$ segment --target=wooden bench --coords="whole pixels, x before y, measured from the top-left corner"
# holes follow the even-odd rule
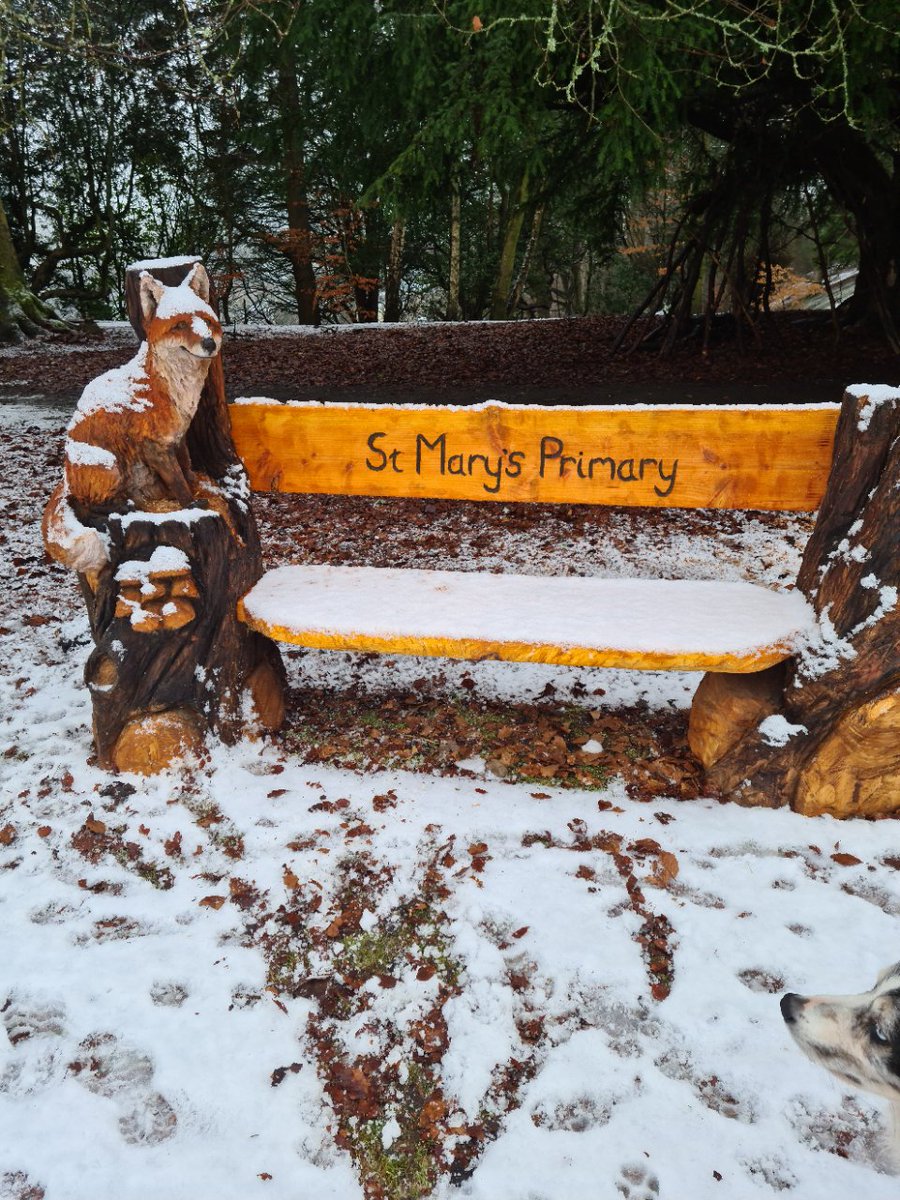
[[[839,406],[525,407],[491,403],[468,407],[367,406],[239,401],[230,409],[234,441],[256,491],[553,503],[812,511],[818,507],[827,483]],[[352,567],[294,566],[267,573],[239,604],[239,617],[253,629],[279,641],[313,647],[479,660],[488,658],[584,666],[731,672],[760,672],[796,652],[815,630],[814,612],[799,592],[776,592],[747,583],[554,577]]]
[[[159,374],[157,361],[203,331],[203,353],[218,349],[220,330],[197,258],[134,263],[125,276],[128,314],[139,337],[155,346],[88,386],[66,440],[63,478],[48,501],[43,527],[47,553],[78,572],[95,645],[85,667],[98,763],[112,770],[154,772],[203,750],[210,735],[227,742],[283,723],[286,676],[274,637],[312,646],[637,668],[706,670],[692,703],[689,739],[712,791],[741,803],[846,815],[900,815],[900,389],[878,384],[849,388],[840,406],[524,408],[494,404],[457,408],[226,403],[221,359],[194,357],[192,370]],[[818,511],[793,592],[775,593],[746,584],[533,577],[305,566],[265,573],[246,474],[257,490],[396,497]]]
[[[818,512],[794,591],[778,593],[748,584],[667,580],[615,580],[303,566],[269,571],[238,604],[238,618],[267,637],[312,647],[629,668],[706,671],[692,703],[688,738],[711,790],[745,805],[790,806],[808,815],[900,815],[900,468],[900,388],[863,384],[847,390],[841,405],[547,408],[486,404],[466,409],[241,402],[230,408],[235,443],[256,490],[397,497]]]

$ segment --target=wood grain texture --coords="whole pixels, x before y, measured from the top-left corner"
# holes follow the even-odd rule
[[[706,770],[733,749],[750,730],[758,726],[762,720],[779,710],[784,683],[784,667],[780,664],[770,669],[752,674],[725,674],[713,671],[704,676],[692,700],[687,744]]]
[[[894,691],[846,711],[819,745],[799,775],[794,808],[805,815],[829,814],[836,817],[896,816],[900,811],[900,691]]]
[[[839,406],[751,407],[668,407],[544,408],[490,404],[467,408],[418,408],[407,406],[240,404],[230,406],[233,439],[256,491],[482,500],[807,511],[818,508],[828,479]]]
[[[724,734],[727,750],[707,767],[707,783],[723,795],[747,805],[775,806],[789,804],[804,814],[828,813],[839,817],[896,815],[900,808],[900,575],[897,531],[900,526],[900,391],[879,388],[871,397],[863,387],[846,393],[836,437],[835,464],[799,574],[799,585],[822,622],[823,636],[789,662],[777,708],[794,732],[782,745],[757,724]]]
[[[761,671],[788,658],[791,647],[776,645],[741,654],[669,653],[628,650],[613,647],[563,646],[510,640],[497,641],[474,638],[386,636],[364,633],[329,632],[318,629],[302,629],[271,623],[250,615],[241,600],[238,605],[238,617],[252,629],[276,641],[314,648],[387,654],[450,658],[471,661],[494,660],[644,670],[710,671],[733,673],[744,673]]]

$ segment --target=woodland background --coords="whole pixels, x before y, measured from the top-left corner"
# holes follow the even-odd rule
[[[900,349],[900,39],[893,0],[748,0],[71,0],[0,0],[0,339],[30,334],[61,316],[101,319],[121,316],[124,267],[134,259],[197,252],[213,269],[226,321],[350,322],[660,313],[653,335],[665,350],[690,331],[707,342],[715,314],[726,314],[739,333],[756,328],[767,312],[816,294],[836,328],[865,322]]]

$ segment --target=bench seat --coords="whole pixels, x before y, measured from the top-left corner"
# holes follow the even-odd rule
[[[494,659],[579,666],[742,673],[760,671],[792,655],[815,635],[815,616],[799,592],[776,592],[750,583],[535,576],[404,569],[316,566],[282,566],[267,573],[239,603],[239,617],[252,628],[276,640],[308,647],[477,660]]]

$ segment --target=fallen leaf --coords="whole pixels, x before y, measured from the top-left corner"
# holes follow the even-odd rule
[[[0,831],[0,845],[9,846],[15,840],[16,834],[16,828],[11,824],[6,824]]]
[[[849,853],[844,852],[841,852],[830,855],[833,861],[842,866],[852,866],[861,864],[861,859]]]
[[[226,897],[219,895],[210,895],[203,898],[199,903],[201,907],[208,907],[217,910],[221,908],[226,903]]]
[[[665,888],[676,878],[679,872],[679,864],[675,855],[667,851],[660,851],[658,859],[645,882],[655,887]]]
[[[441,1098],[435,1098],[426,1102],[419,1114],[418,1123],[419,1127],[422,1128],[433,1125],[446,1115],[447,1109],[446,1103]]]

